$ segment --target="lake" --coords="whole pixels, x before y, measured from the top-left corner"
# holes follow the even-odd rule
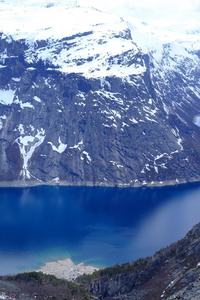
[[[121,189],[117,188],[78,187],[41,186],[26,188],[0,188],[0,275],[8,274],[37,269],[46,262],[70,257],[75,263],[86,262],[97,267],[110,266],[134,260],[138,258],[147,256],[181,238],[200,220],[200,183],[176,186],[151,188],[146,187]]]

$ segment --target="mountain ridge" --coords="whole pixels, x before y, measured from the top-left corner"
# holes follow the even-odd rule
[[[125,187],[130,186],[175,184],[196,181],[200,179],[199,161],[200,155],[199,134],[199,107],[200,88],[198,40],[194,43],[194,36],[183,34],[184,42],[174,40],[169,43],[169,35],[160,40],[160,33],[154,34],[150,31],[143,31],[148,26],[138,21],[135,31],[120,17],[89,8],[84,8],[79,6],[65,7],[58,5],[34,9],[27,7],[18,9],[12,8],[12,14],[8,17],[6,9],[0,11],[1,18],[0,65],[0,134],[1,144],[0,155],[2,163],[0,180],[2,185],[18,185],[51,184],[113,186]],[[49,12],[42,21],[35,22],[36,15],[44,14],[44,10]],[[59,12],[60,22],[52,17]],[[149,47],[143,47],[145,38]],[[32,13],[32,19],[27,18]],[[149,41],[152,37],[152,47]],[[186,50],[185,43],[189,45]]]

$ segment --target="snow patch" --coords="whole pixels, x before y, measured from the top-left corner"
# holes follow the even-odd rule
[[[159,123],[157,121],[151,118],[150,118],[146,115],[145,117],[148,121],[156,123]]]
[[[85,100],[85,93],[78,91],[80,92],[76,95],[79,97],[83,100]]]
[[[154,160],[155,161],[160,159],[164,157],[165,155],[165,157],[169,157],[170,156],[166,153],[162,153],[164,154],[157,155]]]
[[[60,138],[59,136],[58,142],[59,144],[57,148],[55,145],[54,146],[52,142],[46,142],[51,145],[53,151],[55,151],[61,154],[62,153],[66,150],[67,146],[67,144],[62,143]]]
[[[154,169],[157,174],[158,172],[158,167],[160,167],[164,169],[167,169],[166,164],[168,160],[172,158],[169,154],[165,153],[158,155],[154,158]],[[158,160],[162,159],[163,158],[165,159],[163,163],[163,159],[159,164]]]
[[[138,124],[138,121],[132,117],[133,118],[129,118],[129,121],[133,123],[134,124]]]
[[[1,21],[0,28],[0,32],[3,32],[5,38],[11,35],[14,40],[25,39],[29,47],[25,54],[25,59],[27,63],[31,63],[41,60],[55,66],[56,68],[65,73],[80,73],[87,77],[102,78],[106,78],[106,76],[118,76],[124,78],[133,74],[141,74],[145,72],[146,68],[145,64],[142,60],[134,59],[139,51],[137,46],[128,35],[128,26],[121,17],[90,8],[66,6],[64,0],[61,5],[52,5],[51,7],[42,5],[28,5],[28,0],[25,5],[21,4],[13,8],[15,2],[11,5],[4,4],[4,9],[0,9],[0,17]],[[37,47],[37,40],[45,40],[49,42],[45,47]],[[109,88],[109,83],[102,80],[102,88]],[[2,63],[8,58],[7,51],[1,57]],[[65,41],[66,36],[70,39]],[[131,65],[127,62],[133,61]],[[59,15],[59,19],[54,17]],[[81,19],[81,23],[76,21]]]
[[[120,119],[121,119],[121,116],[119,112],[115,110],[111,110],[111,113],[116,117]]]
[[[164,110],[168,116],[170,114],[170,110],[168,106],[163,102],[163,104],[162,102]]]
[[[154,169],[157,174],[158,172],[158,168],[155,164],[154,166]]]
[[[0,294],[0,299],[2,299],[2,300],[10,300],[14,298],[11,298],[7,296],[5,293],[2,293]],[[15,299],[15,298],[14,299]]]
[[[183,140],[179,137],[177,140],[177,144],[180,146],[180,150],[184,150],[183,146],[182,145]]]
[[[29,102],[22,103],[20,100],[20,105],[22,109],[27,108],[35,109],[34,108],[34,106]]]
[[[127,123],[123,122],[122,123],[122,127],[129,127],[129,125]]]
[[[79,101],[78,105],[81,106],[85,107],[86,103],[80,102]]]
[[[150,166],[149,164],[145,164],[145,166],[142,170],[141,173],[145,173],[146,172],[145,169],[148,171],[151,171]]]
[[[83,151],[81,156],[81,160],[85,160],[84,159],[83,155],[85,155],[87,163],[90,164],[91,164],[92,160],[88,152],[84,151]]]
[[[196,115],[193,120],[194,124],[198,126],[199,128],[200,126],[200,115]]]
[[[101,86],[103,89],[106,88],[111,89],[111,85],[110,84],[106,79],[107,78],[102,77],[100,78]]]
[[[177,127],[175,129],[171,129],[171,131],[176,138],[177,139],[177,143],[180,147],[180,150],[183,150],[184,149],[182,145],[183,140],[181,138],[179,134],[179,131]]]
[[[20,132],[20,136],[21,135],[25,134],[25,132],[23,124],[19,124],[18,127],[18,131]]]
[[[161,297],[162,299],[165,295],[165,291],[163,291]]]
[[[124,105],[124,103],[122,99],[120,98],[120,94],[118,93],[114,93],[103,90],[104,91],[95,91],[95,93],[97,93],[101,98],[105,98],[115,102],[120,105]]]
[[[72,149],[75,149],[82,150],[83,144],[83,140],[79,142],[77,142],[79,143],[71,147],[68,148]]]
[[[7,117],[4,115],[0,117],[0,131],[3,127],[3,121],[1,120],[5,120]]]
[[[30,125],[30,128],[32,132],[35,130],[34,126]]]
[[[52,181],[58,183],[59,183],[60,180],[59,177],[54,178]]]
[[[39,97],[35,96],[34,97],[33,99],[38,102],[41,102],[41,99]]]
[[[11,90],[0,90],[0,103],[4,105],[11,105],[13,102],[15,94],[15,91],[10,89]]]
[[[153,103],[153,99],[149,98],[148,104],[149,103],[151,106]]]
[[[45,138],[45,131],[42,127],[40,130],[37,130],[37,134],[34,136],[20,136],[20,137],[16,139],[16,141],[18,144],[20,149],[21,155],[24,161],[22,170],[20,174],[23,178],[24,179],[30,179],[31,177],[31,175],[29,171],[28,170],[28,163],[36,149],[37,148],[42,144]]]
[[[20,82],[21,78],[12,78],[12,80],[16,82]]]
[[[109,161],[112,165],[117,167],[118,168],[123,168],[124,166],[114,161]]]
[[[16,96],[16,100],[12,103],[19,104],[22,109],[27,108],[35,109],[34,108],[34,107],[30,102],[26,102],[24,103],[20,100],[19,100],[18,96]]]

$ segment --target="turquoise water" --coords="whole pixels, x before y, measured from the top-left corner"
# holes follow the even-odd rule
[[[0,188],[0,274],[11,274],[27,270],[38,269],[44,262],[70,257],[76,263],[84,262],[97,266],[109,266],[135,260],[140,257],[151,255],[156,251],[183,237],[192,226],[200,221],[200,184],[188,184],[174,187],[125,189],[111,188],[42,186],[27,188]]]

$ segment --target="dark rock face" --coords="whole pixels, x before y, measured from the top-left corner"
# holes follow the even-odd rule
[[[77,72],[67,74],[61,71],[56,64],[41,58],[38,53],[51,46],[49,42],[44,40],[38,41],[33,45],[28,44],[26,40],[15,40],[1,35],[0,44],[0,181],[15,182],[19,184],[44,183],[56,183],[74,185],[135,186],[143,184],[166,184],[172,182],[183,182],[199,180],[200,176],[199,162],[200,156],[200,140],[199,119],[200,103],[199,99],[200,83],[199,56],[195,53],[190,53],[186,56],[175,57],[171,54],[173,50],[171,45],[163,45],[162,57],[158,62],[154,53],[144,54],[134,45],[136,50],[129,50],[119,55],[109,57],[107,70],[115,65],[129,68],[129,75],[123,77],[116,74],[102,77],[94,76],[87,77]],[[82,33],[55,42],[57,49],[54,55],[59,55],[63,49],[71,49],[77,39],[92,37],[93,31]],[[133,41],[128,29],[113,38]],[[77,66],[81,66],[94,60],[98,60],[98,55],[86,61],[76,61]]]

